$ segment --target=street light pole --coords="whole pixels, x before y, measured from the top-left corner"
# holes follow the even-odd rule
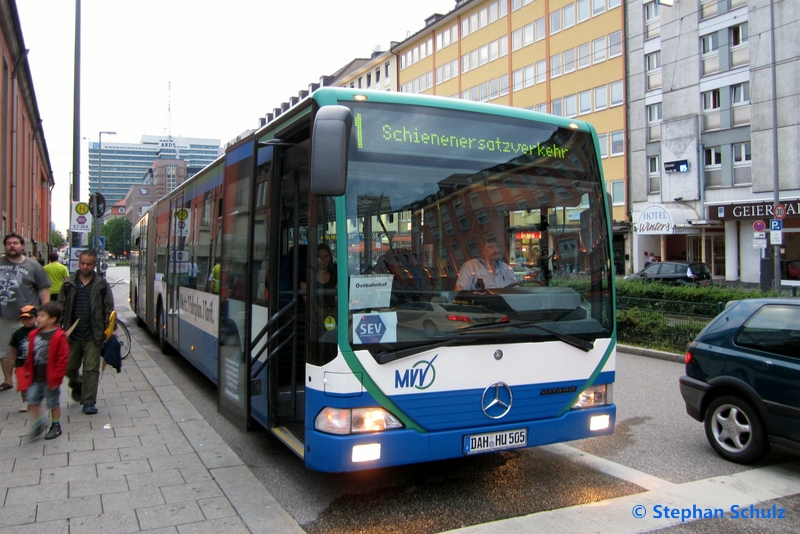
[[[102,267],[105,264],[104,259],[103,248],[100,237],[101,217],[93,213],[94,219],[94,223],[95,247],[98,251],[101,270],[100,268],[99,270],[103,275],[105,271]],[[104,134],[109,135],[116,135],[116,132],[112,131],[99,131],[99,143],[98,158],[99,162],[98,169],[98,184],[97,193],[101,195],[102,187],[102,137]],[[95,208],[97,211],[99,202],[97,197],[95,197]]]

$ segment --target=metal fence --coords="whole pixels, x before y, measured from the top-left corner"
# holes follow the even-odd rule
[[[618,339],[620,343],[671,352],[682,353],[690,341],[715,317],[724,309],[725,303],[690,302],[648,299],[627,297],[617,297]]]

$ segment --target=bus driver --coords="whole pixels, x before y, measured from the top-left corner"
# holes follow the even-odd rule
[[[516,284],[517,280],[513,271],[509,265],[503,261],[496,242],[485,242],[480,257],[472,259],[464,263],[460,270],[455,287],[455,291],[468,290],[481,290],[491,288],[501,288]]]

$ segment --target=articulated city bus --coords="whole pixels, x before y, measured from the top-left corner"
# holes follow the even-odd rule
[[[609,216],[595,130],[584,122],[507,107],[400,93],[321,88],[285,109],[264,126],[231,143],[217,161],[153,205],[133,230],[131,304],[140,322],[157,335],[163,350],[178,351],[218,386],[218,410],[244,428],[259,422],[287,445],[313,470],[339,472],[437,460],[611,434],[614,428],[615,308]]]

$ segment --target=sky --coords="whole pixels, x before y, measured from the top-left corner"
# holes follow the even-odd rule
[[[259,118],[325,75],[331,74],[355,58],[368,57],[377,46],[386,52],[391,41],[402,41],[423,28],[425,18],[434,13],[447,13],[455,7],[455,0],[306,0],[302,2],[272,0],[81,0],[81,146],[81,200],[88,200],[88,142],[97,141],[99,131],[116,131],[116,136],[103,135],[104,142],[138,143],[143,135],[165,135],[219,139],[223,145],[247,129],[256,128]],[[51,219],[63,234],[69,225],[70,175],[72,171],[75,0],[16,0],[55,183]]]

